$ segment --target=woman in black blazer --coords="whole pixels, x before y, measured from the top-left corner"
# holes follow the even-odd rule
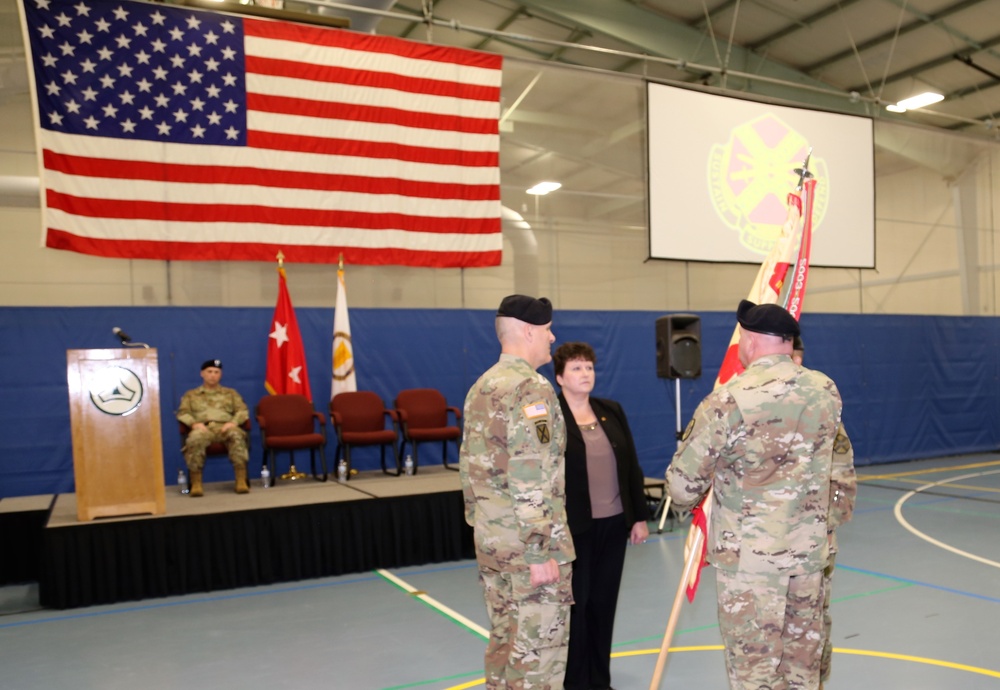
[[[566,690],[588,690],[610,688],[610,660],[614,620],[627,543],[640,544],[648,538],[649,509],[644,496],[644,480],[627,420],[621,405],[614,401],[589,396],[594,387],[596,355],[587,343],[565,343],[553,355],[557,382],[561,388],[559,399],[568,426],[565,470],[567,520],[576,551],[572,580],[574,604],[571,610],[569,651],[564,686]]]

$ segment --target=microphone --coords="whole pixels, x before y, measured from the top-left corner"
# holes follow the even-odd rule
[[[125,345],[131,342],[131,338],[119,327],[116,326],[112,328],[113,334],[117,336],[120,340],[123,345]]]

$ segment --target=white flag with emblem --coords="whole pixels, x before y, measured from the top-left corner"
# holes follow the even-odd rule
[[[337,272],[338,282],[333,331],[332,362],[332,376],[331,399],[341,392],[353,392],[357,390],[355,371],[355,364],[347,303],[344,271],[341,267]]]

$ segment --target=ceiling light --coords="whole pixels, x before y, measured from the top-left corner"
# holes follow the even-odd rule
[[[924,92],[924,93],[902,100],[893,105],[887,106],[887,110],[899,113],[917,109],[942,101],[944,97],[943,95],[931,92]]]
[[[545,195],[562,187],[561,183],[548,181],[538,183],[534,186],[525,191],[529,194],[536,195]]]

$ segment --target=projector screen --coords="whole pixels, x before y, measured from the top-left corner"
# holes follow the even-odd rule
[[[648,82],[647,86],[650,258],[720,262],[760,263],[776,240],[786,216],[786,198],[800,180],[793,169],[800,168],[810,148],[812,152],[809,168],[817,180],[813,225],[812,266],[874,268],[874,157],[873,122],[867,118],[766,104]]]

